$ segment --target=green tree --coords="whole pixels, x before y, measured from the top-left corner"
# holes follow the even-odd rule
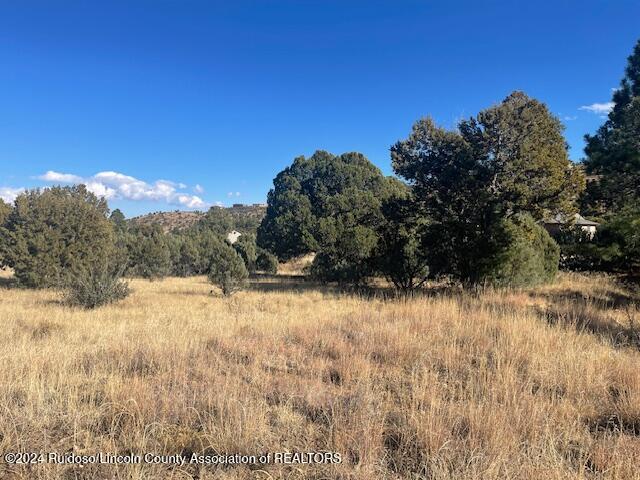
[[[256,269],[257,251],[256,240],[254,236],[250,234],[244,234],[238,238],[238,239],[233,245],[233,247],[242,258],[249,273],[255,273]]]
[[[0,199],[0,226],[2,226],[6,221],[11,211],[12,207],[7,203]]]
[[[617,213],[610,216],[606,222],[600,226],[594,240],[595,247],[590,248],[589,252],[593,255],[600,269],[604,270],[640,273],[640,206],[627,206]]]
[[[213,233],[223,239],[229,232],[233,230],[235,226],[233,217],[226,209],[216,206],[210,208],[202,219],[198,223],[196,226],[196,231],[208,231]]]
[[[114,225],[115,229],[119,232],[123,232],[127,230],[127,223],[124,215],[121,210],[115,208],[112,212],[109,218]]]
[[[383,206],[384,221],[381,225],[379,231],[379,239],[375,255],[376,269],[388,279],[397,289],[407,292],[420,287],[429,277],[429,262],[428,247],[424,243],[425,229],[429,221],[415,209],[415,202],[408,196],[390,198]]]
[[[619,211],[626,205],[640,205],[640,39],[629,58],[625,73],[620,85],[613,95],[614,106],[605,122],[593,136],[589,135],[585,137],[587,144],[585,150],[587,157],[584,163],[588,174],[594,176],[594,181],[589,182],[583,203],[587,212],[594,215],[602,215]]]
[[[185,235],[180,237],[178,256],[174,261],[174,265],[173,269],[175,274],[179,276],[186,277],[200,273],[198,266],[200,262],[198,246],[193,237]]]
[[[171,258],[171,253],[166,236],[158,225],[146,226],[139,227],[128,236],[128,245],[129,267],[127,273],[133,276],[137,276],[151,280],[159,279],[164,277],[170,273],[172,265]]]
[[[301,182],[297,177],[302,177],[301,165],[306,160],[302,157],[296,159],[293,165],[278,174],[274,180],[274,188],[269,191],[267,212],[258,229],[257,241],[259,246],[275,253],[285,261],[292,258],[319,249],[313,234],[317,221],[313,212],[310,198],[306,195]]]
[[[520,213],[504,219],[491,231],[492,248],[489,249],[490,254],[482,257],[478,265],[479,271],[478,278],[497,286],[504,287],[517,287],[528,286],[546,283],[552,281],[557,273],[560,255],[560,248],[543,227],[536,222],[530,215]]]
[[[1,231],[2,227],[8,218],[12,208],[9,204],[0,199],[0,239],[1,237]],[[1,269],[4,265],[3,259],[6,254],[5,252],[6,246],[4,242],[0,242],[0,267]]]
[[[383,201],[400,187],[398,181],[384,177],[380,171],[360,153],[348,153],[337,156],[319,150],[311,158],[297,157],[291,166],[279,173],[274,181],[274,188],[269,192],[267,212],[258,231],[258,245],[274,253],[283,260],[311,252],[317,252],[311,272],[326,281],[360,282],[372,273],[371,258],[377,242],[377,226],[382,220],[381,206]]]
[[[393,169],[408,181],[414,193],[416,205],[430,221],[424,233],[430,256],[429,265],[433,274],[448,274],[469,282],[483,281],[482,272],[487,271],[482,263],[485,258],[501,258],[491,248],[497,248],[494,241],[495,231],[503,228],[503,220],[521,213],[529,214],[536,220],[557,212],[570,213],[575,212],[575,202],[584,187],[584,178],[580,170],[569,161],[560,122],[550,114],[545,105],[519,92],[514,92],[501,103],[482,112],[475,117],[460,123],[458,131],[450,131],[437,127],[431,119],[423,119],[416,123],[409,138],[394,145],[391,150]]]
[[[108,208],[106,201],[98,198],[87,190],[84,185],[68,187],[53,187],[42,190],[37,189],[24,192],[17,196],[14,206],[0,230],[0,244],[4,245],[3,263],[13,269],[20,284],[30,287],[58,286],[64,281],[69,272],[103,262],[114,252],[114,234],[112,225],[107,218]]]
[[[221,289],[223,295],[229,296],[243,288],[247,284],[248,272],[241,257],[233,248],[223,241],[219,241],[210,252],[210,263],[208,273],[208,278],[210,282]]]
[[[278,270],[279,263],[278,262],[278,258],[274,255],[267,251],[258,247],[258,253],[256,261],[256,269],[269,274],[276,274]]]

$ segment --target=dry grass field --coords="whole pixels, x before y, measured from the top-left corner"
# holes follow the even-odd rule
[[[499,479],[640,478],[640,364],[637,295],[606,278],[563,275],[554,286],[515,292],[480,291],[471,293],[439,288],[410,299],[342,293],[287,278],[255,281],[249,289],[229,299],[214,295],[204,278],[132,281],[133,294],[123,302],[90,312],[61,305],[58,292],[13,289],[9,278],[0,279],[0,452],[155,453],[159,455],[330,451],[341,453],[342,463],[203,466],[198,464],[66,465],[47,463],[25,466],[0,463],[1,479],[242,479]]]

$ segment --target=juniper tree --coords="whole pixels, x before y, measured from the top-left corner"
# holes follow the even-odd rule
[[[3,246],[3,263],[13,269],[20,284],[30,287],[44,287],[60,285],[69,272],[103,262],[114,252],[114,235],[112,223],[107,219],[108,209],[106,201],[97,197],[86,189],[84,185],[65,187],[53,187],[42,190],[36,189],[23,192],[17,196],[14,205],[0,230],[0,242]]]

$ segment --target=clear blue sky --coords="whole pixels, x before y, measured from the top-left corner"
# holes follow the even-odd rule
[[[408,134],[414,120],[429,114],[445,126],[453,127],[458,119],[475,114],[518,88],[543,101],[564,121],[572,159],[581,159],[584,133],[593,132],[602,121],[601,115],[579,107],[608,102],[621,77],[627,58],[640,35],[640,2],[636,1],[411,1],[289,0],[167,1],[35,2],[24,0],[0,4],[0,195],[8,197],[20,188],[83,180],[130,216],[149,211],[182,209],[206,204],[265,201],[273,177],[295,157],[321,148],[337,153],[359,151],[390,175],[389,145]]]

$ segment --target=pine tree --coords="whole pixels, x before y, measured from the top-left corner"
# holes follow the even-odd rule
[[[604,215],[618,212],[626,205],[634,206],[640,204],[640,39],[630,57],[619,89],[614,92],[613,97],[614,106],[606,121],[593,136],[587,135],[585,152],[587,156],[585,163],[587,173],[595,178],[589,184],[583,202],[586,211],[595,215]]]

